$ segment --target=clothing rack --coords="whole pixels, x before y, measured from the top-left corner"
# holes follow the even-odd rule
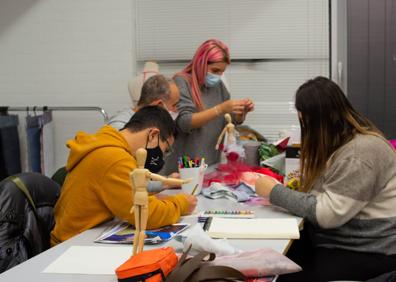
[[[23,111],[27,112],[31,111],[35,112],[36,111],[97,111],[101,113],[104,119],[105,124],[108,120],[108,115],[104,109],[100,107],[86,106],[74,107],[76,106],[53,106],[55,107],[49,106],[29,106],[25,107],[0,107],[0,111],[2,112],[13,111]]]

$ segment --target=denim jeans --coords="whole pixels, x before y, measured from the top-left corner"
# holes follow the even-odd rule
[[[27,145],[28,163],[29,171],[34,172],[41,173],[41,116],[26,116],[26,125]]]

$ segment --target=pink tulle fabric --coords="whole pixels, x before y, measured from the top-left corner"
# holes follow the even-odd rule
[[[225,256],[219,256],[209,264],[228,266],[236,269],[242,272],[246,277],[255,278],[266,278],[270,276],[292,273],[301,271],[301,267],[285,256],[269,248],[261,248],[254,251],[248,251],[233,255]]]
[[[283,183],[283,176],[275,173],[271,170],[267,168],[259,167],[252,167],[242,163],[234,162],[230,162],[226,164],[219,164],[216,171],[206,174],[204,180],[203,187],[209,187],[212,182],[218,182],[228,186],[236,186],[242,182],[251,186],[253,186],[258,177],[262,174],[270,176]]]

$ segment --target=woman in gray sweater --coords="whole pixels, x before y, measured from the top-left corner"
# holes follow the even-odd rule
[[[269,196],[272,204],[282,207],[305,219],[305,224],[301,239],[294,242],[288,253],[289,257],[302,266],[303,272],[282,276],[278,281],[302,281],[365,280],[396,269],[396,153],[376,127],[354,109],[337,84],[324,77],[318,77],[305,83],[297,90],[295,101],[301,127],[301,164],[302,184],[301,191],[290,190],[268,177],[259,178],[256,183],[256,192],[263,196]]]
[[[254,106],[252,101],[247,98],[240,100],[231,100],[230,95],[228,91],[221,80],[221,76],[230,63],[230,57],[228,47],[221,41],[214,39],[210,39],[200,45],[190,63],[180,72],[176,74],[174,79],[180,90],[180,99],[178,107],[179,115],[176,122],[180,131],[174,146],[174,152],[172,160],[167,160],[166,165],[165,173],[171,172],[177,170],[177,157],[187,155],[193,158],[205,158],[206,163],[210,165],[219,162],[220,158],[220,152],[215,149],[217,139],[225,125],[224,114],[228,113],[232,114],[234,123],[238,124],[243,122],[247,113],[253,110]]]

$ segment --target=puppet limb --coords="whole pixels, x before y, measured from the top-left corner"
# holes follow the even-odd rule
[[[139,253],[143,251],[145,236],[145,232],[147,224],[148,214],[148,206],[146,205],[141,207],[141,214],[140,229],[139,233],[138,252]]]
[[[138,246],[140,242],[140,228],[141,222],[140,224],[141,216],[141,208],[140,206],[136,206],[135,211],[135,229],[133,243],[133,255],[137,254],[138,250]]]
[[[222,131],[218,138],[215,148],[217,151],[219,148],[219,146],[223,138],[225,133],[226,133],[227,127],[227,125]]]
[[[168,178],[157,174],[151,173],[149,177],[153,180],[159,181],[165,184],[170,185],[176,185],[174,186],[185,184],[191,182],[192,178],[186,179],[172,178]]]

